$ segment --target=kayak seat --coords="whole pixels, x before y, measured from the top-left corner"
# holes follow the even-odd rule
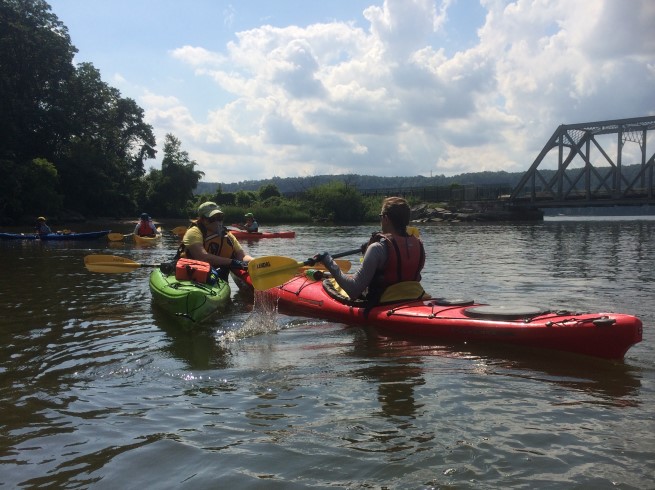
[[[426,293],[419,282],[413,281],[408,281],[392,285],[386,289],[378,304],[386,304],[424,299],[429,299],[430,295]],[[372,306],[369,301],[364,298],[351,299],[348,295],[338,284],[334,278],[328,278],[323,281],[323,287],[327,294],[334,299],[346,305],[364,308]]]
[[[426,293],[420,283],[416,281],[406,281],[394,284],[386,288],[380,299],[380,304],[392,303],[394,302],[424,299],[429,299],[430,295]]]

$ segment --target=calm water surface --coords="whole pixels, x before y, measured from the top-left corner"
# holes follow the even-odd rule
[[[170,259],[178,242],[171,235],[154,248],[105,242],[39,243],[1,242],[0,318],[0,486],[7,488],[306,488],[397,489],[458,488],[638,489],[655,487],[655,246],[655,220],[564,220],[525,225],[450,225],[421,227],[428,255],[423,285],[432,295],[470,298],[491,304],[517,303],[636,314],[644,322],[644,341],[631,349],[623,362],[610,362],[552,352],[526,351],[516,347],[426,345],[376,337],[375,332],[328,322],[278,315],[270,305],[234,294],[230,311],[198,331],[186,332],[152,306],[147,280],[150,267],[119,275],[92,274],[83,269],[83,256],[94,253],[119,254],[147,265]],[[336,253],[354,248],[367,239],[374,227],[295,227],[297,238],[244,243],[252,255],[283,255],[301,260],[325,249]],[[113,231],[131,231],[113,224]],[[180,223],[163,223],[168,230]]]

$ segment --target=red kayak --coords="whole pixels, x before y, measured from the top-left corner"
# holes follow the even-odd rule
[[[642,340],[642,322],[634,316],[614,313],[583,313],[567,311],[554,311],[528,305],[515,305],[497,306],[478,304],[472,300],[435,298],[380,305],[368,309],[363,301],[346,299],[335,290],[330,279],[316,281],[300,274],[280,286],[265,290],[266,294],[276,299],[279,311],[286,314],[325,319],[352,325],[365,325],[375,327],[380,333],[407,338],[420,338],[449,343],[501,343],[561,351],[609,359],[622,359],[629,348]],[[236,284],[242,289],[254,291],[247,271],[239,271],[234,277]]]
[[[257,240],[267,238],[295,238],[295,231],[266,232],[250,232],[242,230],[237,230],[231,229],[229,230],[238,240]]]

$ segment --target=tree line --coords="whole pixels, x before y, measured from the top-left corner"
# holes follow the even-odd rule
[[[254,211],[264,223],[311,221],[358,222],[372,218],[378,211],[380,202],[365,199],[353,186],[342,182],[325,181],[292,199],[285,198],[273,182],[253,188],[224,193],[220,186],[197,188],[204,173],[197,170],[197,165],[182,148],[181,141],[170,133],[165,136],[161,169],[145,169],[146,160],[155,159],[157,146],[152,127],[144,121],[144,110],[132,99],[123,97],[119,91],[102,80],[100,72],[89,62],[73,64],[76,49],[72,43],[67,29],[44,0],[0,0],[0,177],[0,224],[8,225],[29,223],[42,214],[55,222],[83,219],[135,217],[144,211],[158,218],[194,217],[198,205],[205,200],[214,200],[224,207],[227,218],[240,221],[245,210]]]
[[[133,99],[122,97],[119,91],[102,80],[100,72],[90,63],[72,64],[77,49],[72,44],[66,27],[43,0],[1,0],[0,5],[0,173],[0,221],[5,224],[19,223],[38,215],[56,216],[78,214],[86,217],[107,216],[131,216],[146,208],[151,213],[173,217],[184,215],[184,210],[203,174],[195,169],[197,165],[181,147],[181,143],[172,133],[165,136],[161,169],[145,170],[145,162],[156,157],[156,143],[152,127],[144,121],[144,111]]]

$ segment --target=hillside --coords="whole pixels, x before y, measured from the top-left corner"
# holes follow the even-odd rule
[[[244,181],[235,183],[210,183],[200,182],[195,190],[197,194],[213,193],[220,186],[223,192],[235,192],[241,190],[257,191],[263,185],[274,184],[282,194],[293,194],[303,192],[310,188],[319,186],[336,180],[344,182],[362,191],[367,191],[384,189],[392,190],[431,187],[443,187],[457,184],[462,186],[467,185],[501,185],[513,188],[517,185],[523,176],[523,172],[508,173],[504,171],[467,173],[447,177],[443,175],[429,177],[420,176],[406,177],[385,177],[351,174],[284,178],[274,177],[270,179]],[[640,164],[622,166],[622,176],[626,182],[633,182],[641,170]],[[592,175],[591,182],[592,187],[597,187],[610,171],[610,167],[596,167],[597,174]],[[577,168],[571,168],[566,171],[569,181],[573,182],[583,169]],[[556,171],[543,169],[539,171],[543,180],[548,181],[554,177]],[[578,179],[576,189],[584,185],[584,179]]]
[[[453,184],[465,185],[504,184],[515,186],[524,173],[510,173],[501,171],[495,172],[466,173],[455,176],[447,177],[442,175],[430,177],[419,176],[409,177],[384,177],[350,174],[284,178],[274,177],[270,179],[241,181],[236,183],[218,183],[200,182],[195,192],[200,194],[213,193],[220,186],[223,192],[234,192],[240,190],[248,190],[257,191],[262,185],[275,184],[282,194],[302,192],[310,188],[322,185],[336,180],[344,182],[355,187],[360,190],[389,189],[394,189],[437,186],[447,186]]]

